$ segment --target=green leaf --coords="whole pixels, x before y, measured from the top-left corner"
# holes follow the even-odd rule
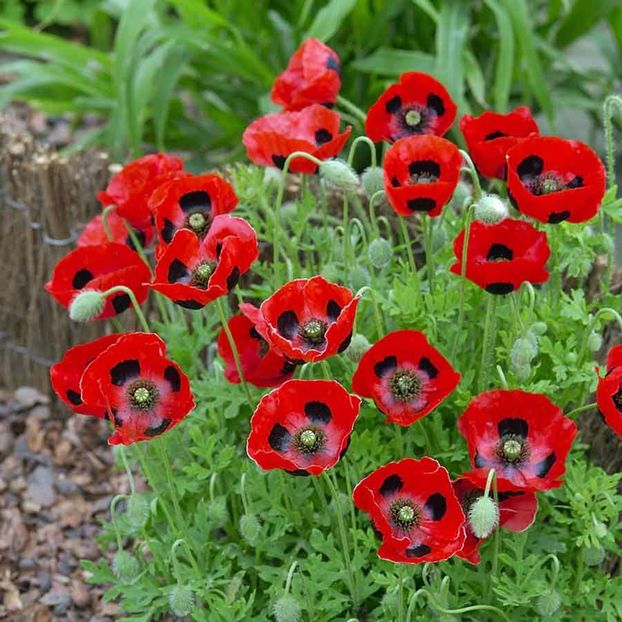
[[[495,77],[493,85],[492,93],[495,110],[503,113],[507,110],[510,91],[512,83],[514,60],[514,52],[515,48],[514,39],[514,33],[511,20],[507,12],[502,8],[497,0],[485,0],[486,4],[494,14],[498,29],[499,37],[499,47],[495,69]]]
[[[218,27],[229,28],[229,24],[225,18],[216,11],[209,8],[205,3],[200,0],[167,0],[178,12],[184,22],[192,28],[197,29],[211,28]]]
[[[356,0],[331,0],[323,8],[318,11],[313,21],[306,34],[306,37],[314,37],[322,41],[326,41],[332,37],[337,31],[345,19],[350,13],[356,4]]]
[[[561,21],[555,37],[555,44],[560,47],[565,47],[572,43],[591,29],[597,22],[608,17],[615,7],[619,7],[619,0],[575,0],[569,11]]]
[[[412,0],[414,4],[427,14],[434,22],[439,22],[439,13],[430,0]]]
[[[484,75],[478,62],[473,53],[468,48],[464,52],[464,62],[466,73],[466,80],[469,88],[473,96],[482,107],[487,108],[488,106],[486,98],[486,84]]]
[[[418,51],[403,50],[390,48],[380,48],[366,58],[354,61],[351,65],[359,72],[393,76],[408,71],[418,71],[429,72],[433,70],[434,64],[434,57],[430,54]]]

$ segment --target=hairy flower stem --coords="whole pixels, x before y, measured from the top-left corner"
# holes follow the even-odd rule
[[[127,459],[127,450],[125,446],[119,446],[119,452],[123,466],[129,481],[130,489],[132,495],[136,493],[135,480]]]
[[[339,533],[340,537],[342,553],[344,558],[346,569],[349,590],[351,595],[354,611],[358,610],[359,602],[355,576],[353,571],[344,519],[342,509],[340,495],[336,485],[332,480],[330,472],[324,471],[322,475],[328,486],[330,493],[334,500]]]
[[[603,106],[603,120],[607,157],[607,175],[608,187],[612,187],[616,183],[615,164],[615,147],[613,133],[613,110],[616,106],[622,113],[622,97],[611,94],[605,100]]]
[[[280,272],[280,266],[279,262],[281,230],[280,223],[280,209],[282,204],[287,176],[291,162],[297,158],[303,158],[309,160],[318,166],[322,165],[320,160],[307,152],[297,151],[289,155],[285,161],[283,167],[274,208],[273,245],[273,272],[275,280],[275,286],[279,286],[281,281]]]
[[[477,170],[469,154],[465,150],[459,149],[460,153],[468,166],[460,170],[467,171],[472,181],[473,187],[473,203],[477,203],[482,195],[482,190]]]
[[[133,291],[129,287],[121,285],[111,287],[101,294],[105,299],[110,295],[117,293],[125,293],[129,298],[141,326],[145,332],[152,332]]]
[[[473,218],[475,204],[473,203],[467,208],[465,216],[465,234],[461,259],[461,277],[460,288],[459,311],[457,327],[452,347],[451,358],[453,359],[456,354],[463,328],[464,320],[464,307],[466,280],[468,250],[471,226]]]
[[[106,206],[102,212],[102,225],[107,238],[110,242],[114,241],[110,228],[108,221],[108,217],[110,213],[116,210],[117,206],[113,204],[113,205]]]
[[[222,301],[222,298],[218,298],[215,303],[220,322],[224,331],[232,351],[237,372],[251,410],[254,410],[254,403],[247,383],[245,379],[239,353],[233,336],[229,328],[225,312]]]
[[[480,384],[480,391],[485,391],[488,386],[491,368],[494,361],[494,351],[496,339],[496,331],[497,319],[496,315],[497,303],[497,296],[493,294],[487,294],[488,296],[483,338],[482,353],[479,376]]]
[[[171,554],[176,578],[178,583],[182,583],[180,570],[179,567],[179,563],[176,552],[178,547],[183,544],[185,547],[188,559],[191,563],[192,567],[196,574],[197,578],[201,577],[203,573],[201,571],[195,558],[191,548],[182,537],[174,542],[171,548]]]
[[[597,403],[589,403],[591,404],[584,405],[576,408],[567,413],[566,416],[567,417],[571,418],[583,412],[595,409],[597,408]]]
[[[413,275],[416,274],[417,270],[412,247],[412,244],[406,223],[405,217],[399,216],[398,218],[399,224],[403,239],[407,252],[408,259],[411,271]]]
[[[399,564],[398,569],[399,573],[398,596],[398,622],[405,622],[404,594],[404,564]]]
[[[352,166],[354,158],[358,145],[364,142],[368,145],[370,153],[370,159],[371,167],[375,169],[377,162],[376,153],[376,149],[375,145],[368,136],[359,136],[352,142],[348,156],[347,163]]]
[[[383,190],[379,190],[370,197],[368,208],[369,212],[369,216],[375,236],[378,237],[380,236],[380,229],[378,223],[377,217],[375,212],[374,205],[378,199],[384,198],[385,194]]]
[[[349,213],[349,207],[348,194],[344,190],[343,205],[343,252],[344,274],[345,280],[347,281],[350,275],[350,266],[349,268],[351,252],[351,241],[349,228],[350,224]]]
[[[156,445],[160,460],[164,469],[167,481],[168,489],[173,505],[177,520],[181,526],[183,533],[187,533],[187,527],[183,513],[181,509],[179,500],[175,486],[170,460],[167,452],[164,446],[164,440],[162,438],[155,440],[154,445]]]
[[[431,605],[440,613],[447,615],[455,615],[477,611],[488,611],[493,612],[506,622],[510,622],[510,619],[503,611],[496,607],[488,605],[475,605],[454,609],[447,609],[439,605],[434,596],[425,588],[421,588],[414,593],[410,600],[405,622],[411,622],[417,600],[420,595],[425,595],[429,600]]]
[[[342,96],[338,96],[337,100],[337,104],[349,112],[355,117],[362,122],[364,126],[366,119],[366,113],[357,106]]]
[[[622,329],[622,316],[615,310],[609,307],[604,307],[595,313],[591,321],[588,325],[581,346],[578,356],[579,363],[583,361],[588,344],[589,336],[594,330],[600,318],[604,315],[610,315],[617,322],[619,327]]]
[[[433,249],[433,222],[432,218],[424,217],[423,225],[425,252],[429,290],[431,295],[434,296],[434,272]]]

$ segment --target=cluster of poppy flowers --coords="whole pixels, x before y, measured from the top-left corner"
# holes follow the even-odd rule
[[[243,302],[217,340],[227,380],[273,389],[259,401],[251,419],[246,453],[263,469],[282,469],[294,475],[317,475],[335,466],[348,447],[363,397],[373,401],[389,422],[408,427],[430,413],[456,389],[462,377],[419,330],[396,330],[379,339],[361,358],[352,379],[352,394],[337,381],[293,379],[298,364],[322,361],[343,351],[350,345],[359,298],[347,288],[317,276],[289,281],[257,306]],[[66,307],[84,290],[104,293],[118,285],[129,289],[141,305],[152,288],[186,309],[197,310],[228,293],[258,257],[257,235],[247,221],[230,215],[239,201],[229,183],[217,174],[191,175],[177,157],[156,153],[131,162],[115,175],[99,198],[106,211],[86,225],[76,248],[59,262],[46,289]],[[455,554],[477,564],[480,542],[467,519],[474,500],[484,495],[491,468],[495,470],[500,527],[519,532],[535,520],[538,493],[559,486],[577,427],[546,396],[518,390],[490,390],[475,397],[457,421],[468,446],[471,470],[453,480],[434,458],[404,459],[381,466],[358,483],[353,495],[356,506],[367,513],[382,542],[378,555],[391,561],[413,563],[444,560]],[[108,442],[127,444],[156,437],[180,422],[195,407],[187,376],[166,355],[166,345],[157,335],[146,333],[114,334],[70,349],[51,371],[52,386],[60,398],[78,413],[108,418],[114,430]],[[508,195],[520,214],[543,223],[582,222],[596,214],[605,190],[605,169],[593,150],[579,142],[541,135],[527,107],[520,107],[507,114],[487,112],[478,117],[463,116],[459,125],[480,175],[506,181]],[[438,217],[455,192],[464,160],[456,145],[442,137],[454,123],[458,109],[446,89],[431,76],[410,71],[383,92],[367,113],[365,129],[369,139],[391,143],[382,164],[387,201],[400,216]],[[272,98],[284,111],[256,119],[242,137],[250,159],[259,165],[282,168],[289,155],[301,150],[323,160],[339,155],[352,130],[340,131],[340,115],[332,109],[341,88],[339,56],[324,44],[311,38],[303,43],[274,84]],[[477,221],[469,228],[465,267],[462,263],[466,232],[462,231],[453,243],[457,262],[450,269],[493,294],[508,294],[525,282],[542,283],[549,277],[545,266],[550,254],[546,234],[526,220],[507,218],[493,224]],[[622,436],[622,351],[614,347],[607,361],[608,376],[599,380],[598,401],[608,423]],[[94,319],[110,318],[128,308],[132,301],[125,291],[115,289]],[[295,157],[289,170],[309,175],[318,171],[317,163]],[[142,253],[155,241],[153,274]]]

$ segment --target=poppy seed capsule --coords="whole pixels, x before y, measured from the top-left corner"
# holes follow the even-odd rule
[[[473,502],[469,509],[468,516],[469,524],[473,533],[476,537],[481,539],[486,538],[492,533],[499,523],[499,510],[497,504],[488,496],[481,496]]]
[[[367,350],[371,347],[371,345],[365,336],[361,334],[357,334],[352,337],[350,345],[345,351],[345,355],[354,363],[358,363]]]
[[[253,514],[244,514],[240,519],[239,527],[241,535],[251,546],[254,546],[260,533],[261,528],[257,517]]]
[[[364,191],[367,197],[371,198],[376,192],[383,191],[384,187],[384,175],[382,167],[367,167],[361,175],[361,180]]]
[[[477,203],[475,207],[474,215],[476,219],[482,221],[487,224],[494,224],[503,220],[509,216],[508,209],[506,205],[499,196],[492,194],[484,194]]]
[[[319,167],[321,178],[331,185],[347,191],[354,191],[358,187],[359,179],[354,170],[343,159],[335,158],[336,159],[326,160],[321,163]]]
[[[127,509],[127,519],[131,526],[137,529],[143,528],[148,518],[150,510],[149,509],[149,504],[144,495],[138,494],[132,494],[128,500]]]
[[[513,370],[516,368],[529,365],[533,359],[537,356],[538,352],[537,343],[535,339],[530,339],[527,337],[519,337],[514,343],[510,352],[510,358]]]
[[[276,622],[299,622],[301,617],[301,609],[298,601],[291,596],[286,594],[276,601],[273,606],[273,614]]]
[[[592,331],[589,336],[587,341],[587,345],[591,352],[597,352],[602,346],[603,341],[602,336],[594,331]]]
[[[554,590],[549,588],[539,596],[537,598],[534,604],[534,608],[538,615],[546,618],[551,617],[559,610],[561,603],[561,599],[558,593]]]
[[[605,548],[598,546],[593,547],[587,547],[583,549],[583,557],[584,561],[587,566],[598,566],[604,561],[605,557]]]
[[[371,242],[368,248],[368,255],[371,263],[376,269],[381,269],[389,265],[393,257],[393,249],[390,243],[385,238],[377,238]]]
[[[131,584],[136,581],[140,572],[140,566],[138,560],[131,554],[124,550],[119,550],[115,555],[112,562],[112,570],[115,577],[122,583]]]
[[[84,290],[77,294],[73,299],[69,307],[69,315],[71,320],[79,322],[87,322],[93,319],[102,313],[104,307],[105,299],[101,292],[94,290]]]
[[[182,617],[186,616],[195,608],[195,601],[194,594],[188,587],[177,584],[173,589],[169,595],[169,606],[172,612],[175,616]]]

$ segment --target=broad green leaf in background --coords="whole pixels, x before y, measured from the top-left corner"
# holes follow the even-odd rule
[[[354,61],[353,65],[356,70],[361,72],[391,76],[394,76],[407,71],[418,71],[429,72],[433,71],[434,65],[434,56],[423,52],[388,48],[380,48],[366,58]]]
[[[315,37],[322,41],[327,41],[337,32],[346,18],[355,6],[357,0],[331,0],[323,8],[318,11],[313,21],[306,34],[307,37]]]
[[[561,21],[555,36],[555,44],[560,47],[565,47],[572,43],[591,29],[600,20],[608,17],[615,7],[620,7],[620,0],[575,0],[569,11]]]
[[[466,81],[471,93],[476,101],[484,108],[488,108],[486,96],[486,80],[479,64],[473,53],[468,49],[464,49],[464,59],[465,75]]]
[[[492,92],[495,111],[503,112],[507,111],[510,92],[513,79],[514,56],[515,52],[514,37],[514,33],[511,20],[508,14],[497,0],[485,0],[486,4],[494,14],[498,30],[499,44],[495,69],[495,78],[492,87]]]

